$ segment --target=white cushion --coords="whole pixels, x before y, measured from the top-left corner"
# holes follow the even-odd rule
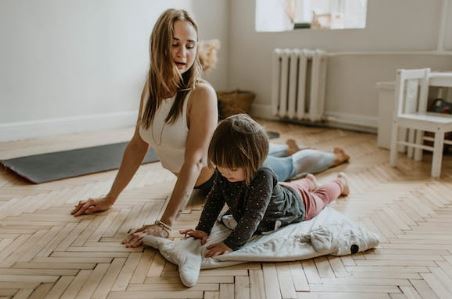
[[[351,253],[361,252],[377,246],[379,242],[378,236],[357,225],[347,217],[331,208],[326,207],[319,215],[310,220],[287,226],[270,234],[255,236],[243,247],[233,252],[213,258],[205,258],[204,253],[208,245],[220,242],[226,238],[232,232],[220,223],[216,223],[206,244],[201,246],[200,241],[192,238],[175,241],[147,235],[144,239],[144,244],[159,250],[162,256],[179,267],[180,277],[184,285],[190,287],[195,285],[198,279],[200,269],[223,267],[251,261],[256,262],[271,262],[301,260],[329,254],[336,255],[346,255]]]

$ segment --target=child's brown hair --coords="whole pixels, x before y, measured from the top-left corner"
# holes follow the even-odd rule
[[[217,127],[210,143],[208,153],[210,161],[215,165],[231,169],[244,168],[246,180],[247,183],[250,183],[258,168],[261,167],[268,154],[269,143],[267,135],[263,128],[259,124],[246,114],[237,114],[224,119]]]

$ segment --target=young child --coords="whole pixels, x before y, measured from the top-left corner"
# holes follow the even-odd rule
[[[278,183],[276,176],[272,170],[262,166],[268,152],[269,143],[266,133],[260,125],[245,114],[238,114],[230,117],[221,122],[216,129],[210,144],[208,152],[209,159],[216,167],[214,183],[208,196],[198,224],[195,230],[189,229],[179,231],[186,236],[200,239],[204,245],[214,224],[226,203],[233,217],[237,222],[237,226],[222,243],[213,244],[208,247],[205,256],[212,257],[238,249],[251,239],[253,235],[272,231],[281,227],[313,218],[328,204],[340,196],[349,194],[349,188],[345,175],[340,173],[334,181],[319,187],[314,176],[309,173],[305,178],[286,183]]]

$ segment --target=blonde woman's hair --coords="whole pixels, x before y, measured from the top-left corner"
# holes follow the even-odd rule
[[[258,168],[261,167],[268,154],[269,142],[266,132],[259,124],[246,114],[237,114],[224,119],[218,126],[215,131],[208,149],[208,153],[209,159],[214,165],[231,169],[244,168],[246,180],[246,183],[249,184],[254,176]]]
[[[176,99],[164,122],[173,123],[181,115],[185,98],[188,93],[195,88],[200,76],[201,70],[198,54],[198,48],[196,48],[196,54],[194,63],[191,68],[181,75],[178,71],[171,54],[171,50],[174,34],[174,25],[176,21],[185,21],[190,23],[198,35],[198,28],[196,23],[186,10],[179,9],[169,9],[162,13],[154,26],[150,40],[150,66],[148,75],[149,97],[147,100],[142,119],[142,126],[147,129],[152,122],[156,112],[162,101],[170,95],[176,94]]]

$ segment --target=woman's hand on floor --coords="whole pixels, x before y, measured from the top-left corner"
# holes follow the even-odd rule
[[[207,241],[209,235],[205,232],[200,230],[186,229],[184,230],[180,230],[179,232],[184,235],[185,238],[190,237],[192,237],[200,240],[202,245],[204,245]]]
[[[87,215],[104,211],[109,209],[113,204],[114,200],[107,196],[105,197],[93,199],[89,199],[85,201],[79,201],[79,203],[78,204],[74,206],[74,208],[71,212],[71,214],[75,216],[75,217],[83,215]]]
[[[135,248],[141,246],[143,243],[143,237],[147,235],[151,235],[164,238],[168,238],[169,236],[169,231],[165,230],[162,226],[155,224],[152,224],[148,225],[144,225],[140,228],[131,231],[127,237],[121,242],[128,248]]]
[[[230,248],[222,242],[220,243],[218,243],[210,245],[206,248],[208,249],[205,254],[205,257],[213,257],[231,252],[233,250]]]

